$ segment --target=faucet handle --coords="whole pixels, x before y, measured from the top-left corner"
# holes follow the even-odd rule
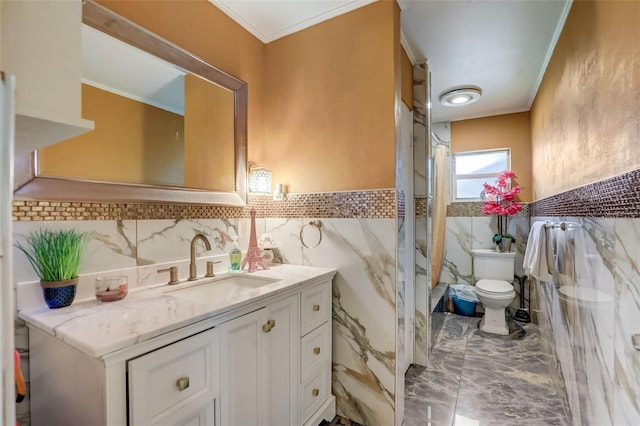
[[[215,277],[214,266],[214,264],[218,264],[223,262],[221,261],[207,261],[206,264],[206,273],[205,277]]]
[[[179,283],[178,278],[178,270],[177,266],[173,266],[171,267],[157,270],[158,273],[167,272],[171,273],[170,274],[170,279],[168,283],[170,285],[178,284]]]

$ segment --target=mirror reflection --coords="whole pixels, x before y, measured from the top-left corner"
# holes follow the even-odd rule
[[[38,177],[58,177],[90,181],[184,187],[215,191],[230,192],[235,190],[234,109],[234,92],[188,72],[176,65],[164,61],[88,26],[83,24],[83,74],[82,101],[83,117],[95,121],[95,130],[38,151],[37,173]]]

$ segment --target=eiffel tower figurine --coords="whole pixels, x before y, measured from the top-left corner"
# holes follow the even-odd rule
[[[259,267],[264,270],[268,269],[264,262],[257,244],[256,230],[255,225],[255,210],[252,208],[250,213],[251,217],[251,225],[249,246],[246,254],[242,262],[241,266],[241,270],[243,270],[248,263],[248,272],[252,272],[256,271]]]

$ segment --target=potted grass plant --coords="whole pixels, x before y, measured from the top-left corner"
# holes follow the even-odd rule
[[[46,304],[52,309],[68,306],[73,302],[79,277],[78,273],[84,248],[89,238],[89,234],[70,230],[53,230],[46,229],[33,232],[25,239],[25,244],[16,241],[15,246],[24,253],[40,279]]]

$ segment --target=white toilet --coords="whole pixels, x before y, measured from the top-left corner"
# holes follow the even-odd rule
[[[480,324],[480,329],[485,332],[503,335],[509,334],[505,316],[505,310],[515,298],[516,293],[511,283],[514,279],[516,252],[501,253],[488,249],[477,249],[472,251],[473,267],[473,274],[476,281],[475,292],[483,306],[485,310],[485,314]]]

